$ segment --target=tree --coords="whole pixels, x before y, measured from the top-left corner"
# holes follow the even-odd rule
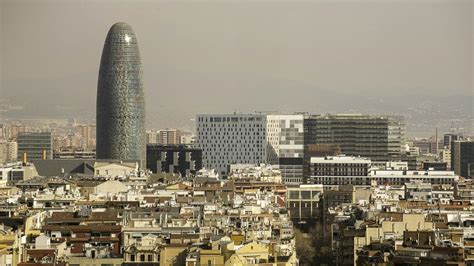
[[[332,265],[334,262],[332,254],[331,246],[331,242],[330,235],[323,232],[329,230],[329,228],[324,229],[320,223],[316,223],[316,225],[310,228],[307,234],[299,229],[295,228],[295,235],[296,253],[300,261],[300,265]]]
[[[312,238],[311,240],[314,251],[314,257],[315,265],[326,265],[324,264],[330,265],[333,261],[332,255],[331,238],[329,233],[330,231],[329,227],[325,227],[320,223],[316,223],[314,227],[310,228],[309,232]]]
[[[312,238],[309,234],[305,233],[304,233],[298,229],[295,228],[295,232],[294,233],[295,237],[296,251],[300,264],[301,265],[313,265],[313,259],[315,256],[315,250],[312,244]]]

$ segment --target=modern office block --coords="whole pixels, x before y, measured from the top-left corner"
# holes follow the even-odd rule
[[[317,184],[332,184],[336,179],[339,184],[351,184],[351,179],[355,179],[362,184],[365,184],[366,177],[371,167],[371,160],[364,158],[345,156],[328,156],[326,157],[312,157],[310,161],[310,173],[309,182]]]
[[[279,164],[279,158],[303,158],[304,148],[304,130],[303,126],[304,118],[303,114],[297,114],[293,115],[267,115],[267,162],[270,164]]]
[[[19,132],[17,137],[18,149],[18,154],[17,158],[20,162],[26,155],[26,160],[29,161],[41,159],[52,159],[53,155],[53,140],[51,132]]]
[[[422,169],[425,170],[430,170],[447,171],[448,169],[447,164],[446,162],[430,161],[426,161],[422,162]]]
[[[474,178],[474,141],[452,141],[451,144],[451,168],[456,174],[461,176],[465,178]]]
[[[405,142],[405,126],[402,117],[396,116],[379,116],[373,115],[345,114],[337,115],[307,116],[305,119],[305,145],[316,144],[326,144],[339,146],[342,154],[365,157],[369,158],[374,161],[387,161],[400,156],[402,148]]]
[[[196,120],[197,126],[197,133],[196,144],[199,149],[202,149],[203,157],[203,167],[215,169],[225,177],[228,173],[228,167],[232,164],[256,164],[265,163],[267,159],[266,116],[259,114],[230,114],[226,115],[198,115]]]
[[[148,144],[147,147],[147,169],[150,169],[154,173],[159,173],[163,172],[170,173],[179,173],[182,177],[191,175],[189,174],[195,175],[202,167],[202,151],[196,148],[192,148],[186,145],[170,145]]]
[[[303,157],[295,158],[283,157],[285,158],[279,158],[279,169],[281,172],[282,178],[284,183],[288,185],[295,185],[302,184],[303,182],[303,173],[304,159]]]
[[[291,115],[267,115],[267,164],[279,165],[284,183],[287,184],[301,184],[303,181],[303,168],[304,146],[304,129],[303,125],[304,121],[304,115],[300,114],[295,114]]]
[[[443,143],[444,147],[449,148],[451,148],[451,143],[452,141],[461,140],[463,136],[460,134],[454,134],[448,133],[450,134],[444,134],[443,139]]]

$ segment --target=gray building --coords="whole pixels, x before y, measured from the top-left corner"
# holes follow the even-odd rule
[[[455,174],[459,175],[466,178],[474,178],[474,141],[452,141],[451,144],[451,170],[455,172]]]
[[[388,161],[392,159],[400,157],[402,148],[405,143],[405,125],[402,117],[398,116],[388,116],[352,114],[342,114],[338,115],[323,115],[307,116],[305,119],[305,146],[313,144],[326,144],[339,146],[341,153],[347,155],[367,157],[374,161]]]
[[[290,217],[293,221],[297,223],[303,221],[319,220],[322,216],[322,205],[323,185],[307,184],[297,186],[287,187],[287,203],[286,201],[287,208],[290,213]]]
[[[145,119],[145,108],[141,61],[136,35],[128,24],[120,22],[113,25],[109,31],[103,49],[98,80],[97,103],[97,137],[97,144],[96,153],[98,159],[131,160],[139,161],[142,167],[145,163],[146,154]]]
[[[229,170],[229,166],[233,164],[255,164],[266,163],[267,155],[266,124],[266,115],[256,114],[222,114],[218,115],[198,115],[196,121],[197,128],[196,147],[202,150],[202,159],[203,167],[216,169],[220,175],[227,176]]]
[[[150,169],[154,173],[179,173],[181,176],[186,177],[193,175],[202,168],[202,150],[185,145],[169,145],[147,144],[147,169]]]
[[[20,132],[17,137],[18,149],[18,160],[22,160],[23,154],[26,154],[27,161],[42,159],[52,159],[53,155],[53,140],[51,132]]]
[[[450,134],[444,134],[443,139],[443,143],[444,147],[449,148],[451,148],[451,142],[454,141],[458,140],[462,140],[463,136],[462,134],[454,134],[448,133]]]

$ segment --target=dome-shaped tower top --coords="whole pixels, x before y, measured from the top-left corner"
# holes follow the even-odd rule
[[[109,29],[105,43],[106,45],[112,42],[119,44],[137,44],[137,42],[135,34],[131,26],[128,24],[124,22],[117,22]]]
[[[128,29],[132,30],[131,26],[128,23],[124,22],[118,22],[114,24],[113,24],[111,28],[111,30],[114,29]]]

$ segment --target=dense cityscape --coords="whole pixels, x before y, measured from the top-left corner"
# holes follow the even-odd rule
[[[439,121],[409,119],[399,112],[367,112],[323,113],[271,111],[195,113],[190,127],[152,127],[147,123],[148,115],[146,106],[156,104],[156,99],[148,97],[140,51],[141,42],[128,22],[112,22],[103,44],[98,75],[95,119],[78,114],[67,118],[23,118],[15,116],[15,108],[4,99],[0,99],[0,266],[140,266],[259,265],[263,266],[338,265],[474,265],[474,119],[472,113],[430,114],[439,117]],[[408,130],[418,128],[433,130],[422,137]]]

